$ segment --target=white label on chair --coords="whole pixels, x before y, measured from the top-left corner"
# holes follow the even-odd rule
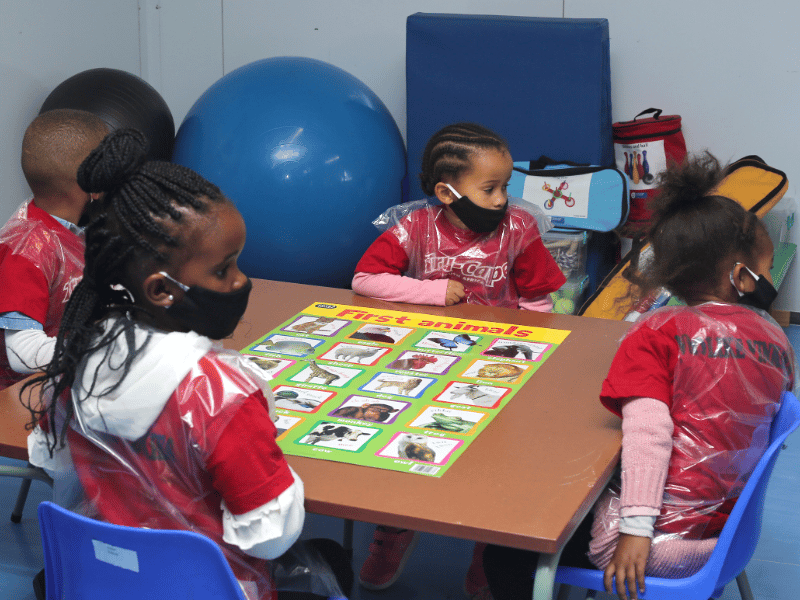
[[[118,567],[133,571],[139,573],[138,555],[136,551],[126,549],[118,547],[96,540],[92,540],[96,559]]]

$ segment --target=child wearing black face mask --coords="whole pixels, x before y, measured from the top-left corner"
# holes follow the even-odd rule
[[[688,577],[704,566],[738,495],[769,442],[770,425],[779,408],[781,393],[794,387],[796,366],[793,350],[782,329],[765,311],[774,298],[770,274],[774,248],[763,224],[734,200],[712,194],[723,173],[718,161],[707,152],[661,174],[660,191],[652,205],[653,223],[647,237],[654,254],[642,273],[634,301],[663,286],[687,304],[660,308],[642,316],[622,341],[599,396],[603,405],[622,418],[623,444],[621,478],[613,482],[595,505],[593,518],[582,524],[563,552],[561,565],[604,569],[606,590],[625,599],[643,591],[645,575],[671,578]],[[494,600],[530,597],[537,556],[522,551],[490,546],[484,555],[486,573]]]
[[[509,205],[506,191],[513,164],[506,142],[495,133],[477,124],[460,123],[445,127],[430,139],[423,155],[421,179],[423,191],[440,202],[437,206],[424,202],[411,202],[389,210],[378,219],[389,227],[368,249],[358,264],[352,286],[357,293],[390,301],[447,306],[462,302],[543,311],[553,308],[549,294],[564,285],[564,276],[542,242],[537,217],[546,222],[544,215],[534,215],[517,205]]]
[[[168,163],[145,161],[146,140],[138,130],[119,130],[109,136],[85,159],[78,172],[78,182],[85,191],[105,195],[92,205],[87,226],[84,276],[66,306],[53,357],[43,376],[27,385],[41,384],[41,402],[30,405],[34,423],[40,423],[29,439],[30,461],[54,474],[57,498],[68,507],[115,524],[156,529],[185,529],[200,532],[218,543],[249,600],[314,598],[346,595],[354,579],[345,550],[329,539],[297,543],[304,521],[303,484],[276,444],[274,401],[268,382],[238,353],[222,349],[214,340],[231,334],[246,308],[251,283],[236,265],[246,239],[242,216],[218,188],[187,168]],[[275,592],[271,561],[300,563],[319,575],[303,594]]]
[[[537,216],[518,206],[508,204],[507,185],[514,167],[507,143],[499,135],[477,124],[459,123],[442,128],[430,139],[423,154],[421,180],[423,192],[442,203],[435,206],[426,201],[407,203],[389,210],[379,218],[390,226],[368,249],[357,265],[352,287],[357,293],[390,301],[447,306],[462,302],[548,312],[553,306],[549,295],[565,283],[564,275],[542,242]],[[369,589],[383,589],[392,585],[400,575],[417,541],[418,532],[378,526],[369,555],[361,570],[360,584]],[[464,589],[471,598],[485,597],[486,585],[481,563],[484,544],[476,544]],[[550,226],[543,214],[539,215],[543,226]]]

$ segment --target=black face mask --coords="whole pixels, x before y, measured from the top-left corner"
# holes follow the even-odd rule
[[[756,281],[756,286],[754,291],[750,292],[741,292],[736,288],[739,295],[739,303],[754,307],[768,312],[772,304],[778,295],[777,291],[771,283],[763,276],[754,274],[750,269],[743,265],[744,268],[753,276]],[[731,281],[733,284],[733,273],[731,273]]]
[[[507,201],[501,209],[490,209],[479,206],[473,202],[466,196],[462,196],[450,185],[446,184],[451,191],[456,195],[457,200],[449,205],[458,218],[472,231],[478,233],[488,233],[494,231],[499,225],[506,213],[508,206]]]
[[[232,334],[238,324],[246,309],[250,292],[253,284],[249,278],[242,287],[232,292],[218,292],[198,286],[187,287],[162,271],[161,274],[180,287],[185,293],[182,299],[174,303],[166,309],[167,314],[174,318],[193,331],[215,340],[224,338]]]

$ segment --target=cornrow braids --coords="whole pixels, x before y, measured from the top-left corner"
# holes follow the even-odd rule
[[[84,357],[98,351],[110,352],[112,344],[122,335],[128,346],[127,357],[116,384],[100,391],[99,395],[109,394],[123,381],[136,354],[143,346],[136,348],[133,333],[135,316],[143,312],[125,288],[131,269],[149,260],[159,264],[167,263],[172,252],[182,247],[181,230],[183,212],[187,209],[199,213],[208,212],[210,204],[228,202],[218,188],[188,168],[170,163],[145,161],[147,142],[143,133],[132,129],[120,129],[108,135],[79,167],[78,183],[85,192],[103,194],[102,199],[89,204],[83,278],[75,288],[65,308],[56,341],[53,359],[41,375],[26,383],[23,390],[31,386],[40,386],[39,402],[28,401],[32,428],[45,416],[50,422],[49,448],[51,452],[65,439],[66,430],[74,412],[72,401],[65,402],[64,422],[56,426],[57,399],[72,388]],[[119,316],[113,327],[104,330],[102,323],[109,316]],[[93,380],[88,389],[81,391],[89,395],[95,395]]]
[[[427,196],[434,196],[434,186],[441,181],[445,174],[454,179],[471,167],[470,157],[477,149],[494,149],[509,152],[508,144],[502,137],[487,128],[475,123],[458,123],[444,127],[432,136],[428,142],[423,154],[420,178],[422,190]]]

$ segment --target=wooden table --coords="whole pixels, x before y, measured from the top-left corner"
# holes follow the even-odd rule
[[[291,456],[287,459],[305,483],[306,508],[310,512],[531,550],[542,554],[537,574],[534,599],[551,599],[555,569],[563,547],[600,494],[618,463],[621,446],[620,421],[601,406],[597,397],[620,338],[631,324],[614,321],[468,305],[437,307],[395,304],[366,298],[347,290],[256,280],[245,317],[226,346],[238,350],[317,301],[569,330],[570,335],[440,479],[327,461]],[[13,397],[18,385],[0,393],[0,455],[26,460],[25,427],[27,413]]]

